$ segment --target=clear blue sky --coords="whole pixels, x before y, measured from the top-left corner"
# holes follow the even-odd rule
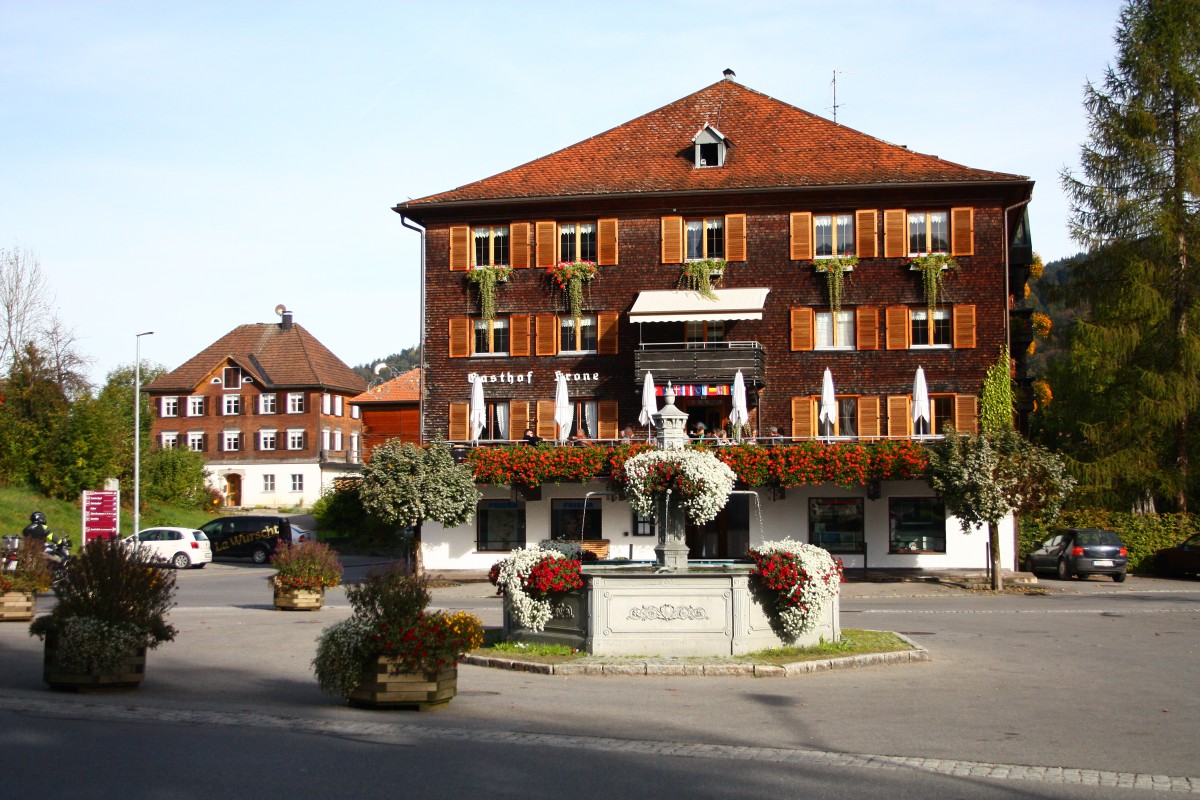
[[[1087,129],[1081,103],[1084,81],[1100,82],[1114,55],[1112,36],[1120,4],[1112,0],[973,2],[610,2],[599,4],[532,2],[140,2],[0,0],[0,247],[29,249],[40,259],[66,324],[74,328],[94,381],[135,359],[135,332],[154,330],[142,343],[142,358],[174,368],[238,324],[276,321],[273,308],[283,302],[305,327],[352,367],[418,343],[418,236],[402,227],[391,205],[483,178],[582,140],[711,84],[731,67],[742,84],[822,116],[832,116],[831,77],[838,69],[838,121],[876,137],[969,166],[1028,175],[1037,182],[1031,212],[1034,245],[1047,262],[1074,253],[1057,173],[1074,166]]]

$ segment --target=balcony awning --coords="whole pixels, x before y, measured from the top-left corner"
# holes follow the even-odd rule
[[[770,288],[736,288],[715,290],[716,300],[708,299],[691,290],[645,291],[640,292],[629,314],[630,321],[639,323],[723,320],[761,320],[764,304]]]

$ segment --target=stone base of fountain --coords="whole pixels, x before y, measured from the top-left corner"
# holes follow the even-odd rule
[[[741,655],[765,649],[791,645],[801,647],[840,640],[838,597],[834,597],[814,629],[794,642],[785,642],[776,635],[763,608],[749,589],[749,564],[692,565],[685,571],[659,574],[652,565],[588,565],[584,567],[585,588],[566,594],[555,607],[554,616],[541,633],[518,628],[506,612],[505,632],[510,640],[564,644],[597,655],[698,656]]]

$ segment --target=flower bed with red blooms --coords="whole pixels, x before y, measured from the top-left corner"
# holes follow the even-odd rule
[[[524,581],[524,587],[531,595],[544,597],[551,594],[564,592],[575,589],[583,588],[584,582],[581,573],[581,562],[573,559],[551,558],[544,558],[533,566]]]
[[[423,673],[434,672],[456,664],[462,655],[483,645],[483,628],[478,618],[466,612],[447,613],[441,612],[423,612],[412,625],[393,627],[385,622],[380,625],[378,630],[368,635],[368,647],[384,657],[395,659],[397,670]]]
[[[763,603],[773,627],[781,638],[792,641],[815,627],[828,604],[839,593],[844,577],[843,563],[821,548],[805,543],[785,539],[778,542],[764,542],[760,547],[749,550],[748,555],[754,564],[750,574],[750,587]]]

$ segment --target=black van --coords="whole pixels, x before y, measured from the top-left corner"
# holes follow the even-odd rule
[[[248,556],[257,564],[266,563],[280,542],[291,542],[293,533],[289,518],[281,516],[246,515],[216,518],[200,527],[210,541],[214,558]]]

